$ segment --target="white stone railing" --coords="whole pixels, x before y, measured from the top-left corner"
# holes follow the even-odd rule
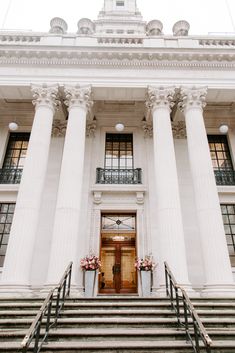
[[[226,38],[221,39],[215,38],[211,39],[209,38],[207,39],[199,39],[199,45],[202,46],[206,47],[210,46],[217,47],[234,47],[235,45],[235,39],[230,39]]]
[[[27,43],[31,44],[36,42],[40,42],[41,37],[39,34],[38,36],[32,35],[27,35],[9,34],[3,34],[5,35],[0,35],[0,42],[7,43],[20,43],[24,44]]]
[[[125,45],[123,44],[131,45],[135,44],[133,45],[143,44],[143,38],[139,38],[133,37],[132,38],[128,37],[101,37],[97,38],[99,44],[118,44]]]

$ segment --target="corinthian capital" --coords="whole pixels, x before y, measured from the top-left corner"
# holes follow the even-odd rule
[[[48,84],[34,85],[35,84],[31,85],[31,89],[33,97],[33,101],[32,102],[34,106],[35,104],[36,109],[40,106],[46,106],[50,108],[54,111],[59,106],[60,102],[57,95],[58,95],[58,85],[46,85]]]
[[[207,87],[198,87],[186,88],[182,87],[180,92],[181,96],[181,100],[179,104],[180,110],[184,111],[191,108],[198,108],[202,110],[206,106],[206,102],[205,102],[207,91]]]
[[[175,92],[175,88],[173,87],[155,87],[149,86],[148,89],[146,103],[147,108],[151,110],[154,110],[159,107],[160,108],[165,107],[171,110],[171,109],[174,104],[173,99]]]
[[[68,107],[70,109],[76,106],[84,108],[87,111],[89,111],[93,104],[93,102],[91,99],[91,86],[86,86],[81,87],[80,85],[76,85],[74,86],[66,86],[64,90],[66,99],[65,98],[65,103]]]

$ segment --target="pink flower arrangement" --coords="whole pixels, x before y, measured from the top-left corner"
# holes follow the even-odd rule
[[[153,271],[156,265],[152,260],[150,256],[146,256],[143,258],[137,258],[135,262],[135,266],[138,271]]]
[[[80,263],[81,269],[87,271],[92,270],[96,270],[100,268],[101,267],[101,263],[98,257],[93,254],[89,255],[88,257],[88,255],[80,260]]]

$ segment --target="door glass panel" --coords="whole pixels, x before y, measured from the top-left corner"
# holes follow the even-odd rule
[[[101,253],[102,272],[99,280],[100,284],[100,289],[114,289],[113,272],[113,268],[115,264],[115,247],[103,247]]]
[[[135,263],[135,248],[133,247],[122,247],[121,252],[121,289],[133,290],[136,289],[136,270],[134,265]]]

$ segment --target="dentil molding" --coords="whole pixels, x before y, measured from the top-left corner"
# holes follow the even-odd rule
[[[57,66],[69,66],[92,67],[96,66],[107,67],[116,67],[141,68],[153,68],[157,67],[176,68],[185,68],[228,69],[235,68],[235,53],[203,53],[191,52],[185,53],[173,51],[171,52],[155,52],[141,51],[130,52],[129,49],[122,52],[121,50],[115,51],[110,50],[106,51],[101,50],[97,50],[82,51],[78,49],[76,51],[71,49],[55,51],[49,48],[47,51],[41,51],[37,46],[37,50],[19,49],[16,50],[7,48],[0,50],[0,65],[8,65],[39,66],[46,67],[50,65]]]

